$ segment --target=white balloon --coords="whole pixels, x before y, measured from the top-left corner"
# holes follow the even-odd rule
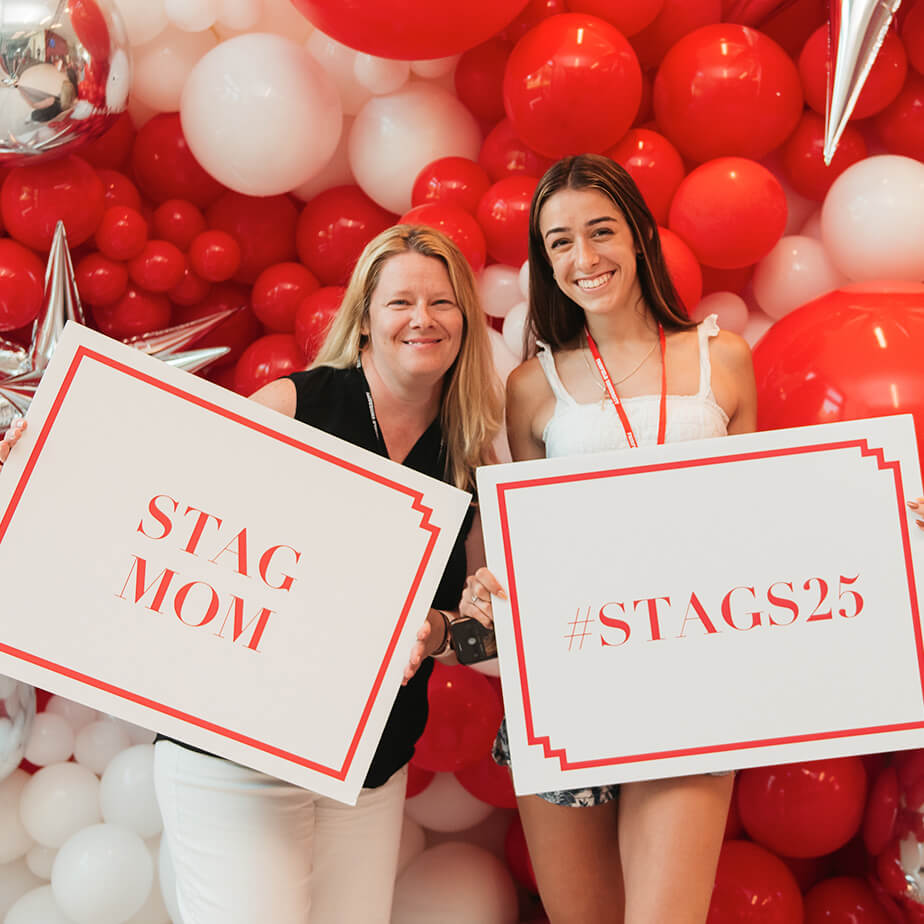
[[[75,832],[100,820],[99,795],[99,781],[93,772],[81,764],[68,762],[49,765],[39,770],[28,780],[21,795],[20,814],[23,825],[33,839],[44,846],[59,847]]]
[[[291,193],[303,201],[308,202],[323,191],[342,185],[356,185],[349,163],[348,152],[348,143],[349,133],[353,120],[353,116],[344,116],[341,135],[334,153],[323,168],[314,176],[307,181],[294,188]]]
[[[806,237],[810,237],[818,240],[822,240],[821,218],[821,208],[814,211],[807,219],[798,233]]]
[[[119,726],[105,719],[101,719],[86,726],[77,733],[74,746],[74,756],[77,762],[85,766],[97,775],[102,775],[110,761],[121,751],[131,746],[127,733]]]
[[[4,924],[74,924],[73,920],[66,916],[57,903],[50,885],[44,884],[25,894],[11,907],[4,920]]]
[[[164,0],[164,10],[167,17],[178,29],[190,32],[198,32],[209,29],[216,21],[221,4],[219,0]]]
[[[811,237],[792,235],[781,238],[768,255],[757,264],[752,282],[755,299],[762,310],[772,319],[779,319],[806,302],[838,287],[846,280],[830,261],[822,243]]]
[[[110,715],[106,715],[105,720],[114,723],[124,731],[133,745],[138,744],[152,744],[156,736],[156,732],[142,727],[127,721]]]
[[[121,110],[126,107],[131,87],[132,75],[132,66],[131,61],[124,49],[118,49],[112,54],[106,86],[106,104],[112,110]]]
[[[519,285],[519,271],[512,267],[501,264],[492,264],[484,269],[478,280],[479,296],[485,313],[492,317],[504,318],[512,307],[523,300]]]
[[[907,157],[883,155],[864,159],[848,167],[832,184],[822,206],[822,238],[830,259],[842,273],[854,280],[885,279],[920,281],[924,278],[924,163]]]
[[[751,311],[748,322],[742,334],[747,343],[753,348],[774,323],[773,319],[759,311]]]
[[[378,57],[363,53],[358,53],[354,61],[354,74],[357,81],[374,95],[385,95],[399,90],[407,81],[410,75],[410,66],[408,62]]]
[[[418,856],[422,853],[426,846],[426,835],[422,827],[409,817],[405,815],[403,822],[396,875],[400,875],[407,866]]]
[[[434,79],[446,76],[453,73],[459,59],[460,55],[456,55],[447,57],[434,59],[417,60],[410,62],[410,68],[413,73],[426,79]]]
[[[44,712],[55,714],[64,717],[71,725],[77,731],[97,718],[99,714],[96,710],[58,695],[54,695],[47,702]]]
[[[158,854],[157,872],[163,898],[173,924],[183,924],[183,919],[178,907],[176,892],[176,876],[166,837],[162,837],[160,843]]]
[[[257,26],[263,13],[263,6],[260,0],[220,0],[218,18],[219,23],[226,28],[239,31],[252,30]],[[294,36],[290,36],[295,42],[301,39]],[[262,28],[258,31],[268,31]]]
[[[33,839],[22,824],[19,811],[22,792],[30,777],[24,770],[16,769],[0,782],[0,864],[6,864],[23,857],[33,844]]]
[[[193,69],[184,87],[180,109],[182,128],[191,152],[210,174],[233,190],[249,195],[266,196],[284,193],[306,181],[322,169],[336,149],[342,126],[341,105],[335,88],[316,60],[303,47],[276,35],[249,33],[223,42],[204,56]]]
[[[309,37],[305,45],[310,54],[318,61],[338,91],[344,113],[355,116],[372,95],[371,90],[358,81],[355,71],[355,62],[359,52],[336,41],[319,30],[315,30]]]
[[[57,848],[47,847],[36,844],[28,852],[26,856],[26,862],[30,870],[39,878],[46,881],[50,880],[54,860],[57,854]]]
[[[465,831],[451,833],[427,832],[427,842],[429,847],[448,842],[462,842],[474,845],[488,851],[506,864],[506,842],[513,817],[518,813],[515,809],[497,809],[480,823]]]
[[[289,0],[263,0],[259,3],[260,9],[259,19],[245,30],[232,28],[223,23],[224,12],[219,18],[215,26],[216,33],[222,40],[233,37],[243,31],[247,31],[276,34],[300,43],[304,41],[314,28]],[[236,14],[235,4],[230,1],[229,9]],[[229,18],[233,18],[229,12]]]
[[[43,885],[43,881],[30,871],[24,857],[12,862],[0,865],[0,920],[7,921],[6,914],[23,895]]]
[[[38,767],[67,760],[72,755],[75,738],[74,729],[63,716],[43,711],[35,716],[25,751],[26,760]]]
[[[133,45],[138,45],[151,40],[165,28],[168,22],[164,7],[164,0],[113,0],[115,6],[121,16],[129,43]]]
[[[711,293],[703,298],[691,313],[691,319],[698,322],[712,314],[716,314],[719,327],[737,334],[742,334],[748,322],[748,306],[742,297],[734,293],[725,291]]]
[[[520,357],[511,352],[506,342],[501,334],[493,328],[488,328],[488,334],[489,342],[491,347],[492,357],[495,371],[502,384],[506,385],[507,377],[520,363]]]
[[[195,64],[209,51],[217,45],[217,39],[211,31],[183,31],[175,27],[169,27],[149,43],[134,49],[134,76],[131,93],[142,103],[159,112],[173,112],[178,110],[184,86]]]
[[[523,299],[528,301],[529,295],[529,263],[527,259],[521,266],[519,272],[519,286]]]
[[[158,872],[160,848],[160,836],[145,841],[145,845],[151,855],[154,871],[152,887],[148,897],[141,909],[128,919],[127,924],[170,924],[170,915],[167,909],[162,893]]]
[[[437,773],[425,790],[405,801],[405,814],[423,827],[430,830],[448,832],[465,830],[481,822],[490,815],[494,807],[478,799],[467,791],[452,773]]]
[[[162,819],[154,788],[153,775],[154,747],[148,744],[134,746],[122,751],[114,757],[105,770],[100,784],[100,804],[104,821],[129,829],[145,839],[156,836],[162,829]]]
[[[523,356],[524,333],[528,310],[528,304],[524,301],[517,304],[509,310],[504,319],[502,331],[504,340],[508,348],[515,356]]]
[[[0,674],[0,700],[5,700],[17,690],[18,682],[14,679]],[[54,67],[53,69],[58,76],[58,81],[60,84],[60,75]]]
[[[433,161],[447,156],[462,156],[476,161],[481,145],[481,132],[473,116],[459,100],[445,90],[423,83],[411,83],[396,93],[369,100],[358,113],[349,137],[349,159],[357,184],[378,204],[392,212],[402,214],[410,209],[413,184],[421,170]]]
[[[445,924],[514,924],[518,918],[518,905],[516,888],[504,864],[486,850],[466,843],[450,842],[430,848],[417,857],[397,879],[392,910],[391,924],[431,924],[435,921]]]
[[[150,119],[159,114],[158,111],[150,107],[131,96],[128,102],[128,114],[136,131],[141,129]]]

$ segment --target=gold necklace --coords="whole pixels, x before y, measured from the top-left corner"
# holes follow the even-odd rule
[[[586,339],[586,335],[583,335],[583,342],[581,350],[584,360],[593,378],[604,393],[604,401],[606,396],[606,388],[602,380],[598,371],[588,358],[589,350]],[[652,354],[659,343],[659,340],[655,340],[651,347],[641,360],[629,373],[618,379],[610,381],[615,386],[621,384],[636,374]]]

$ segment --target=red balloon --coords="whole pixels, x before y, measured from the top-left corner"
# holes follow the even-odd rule
[[[128,113],[123,111],[104,133],[79,147],[79,156],[97,168],[120,169],[125,165],[129,158],[136,135],[135,129]]]
[[[646,70],[658,65],[668,50],[684,36],[702,26],[719,22],[722,17],[722,9],[721,0],[665,0],[662,10],[648,26],[632,37],[631,43],[636,52],[641,67]]]
[[[862,119],[879,112],[897,97],[904,83],[907,73],[907,56],[901,41],[891,29],[886,35],[873,63],[850,117],[851,120]],[[806,103],[817,113],[824,115],[826,107],[828,60],[828,26],[824,25],[818,28],[808,39],[801,52],[798,64]]]
[[[664,0],[568,0],[568,9],[573,12],[593,15],[608,22],[626,36],[632,36],[651,24],[664,7]]]
[[[546,156],[556,158],[569,154],[600,152],[616,143],[632,125],[641,101],[641,71],[633,48],[617,29],[597,17],[568,13],[546,19],[517,43],[507,63],[504,80],[505,109],[517,133],[528,145]]]
[[[183,277],[186,267],[186,258],[176,246],[166,241],[152,240],[147,242],[141,253],[128,263],[128,272],[133,282],[138,286],[150,292],[166,292],[179,284]]]
[[[690,247],[701,263],[723,269],[729,269],[751,265],[767,255],[784,233],[787,215],[787,202],[782,186],[769,170],[756,162],[745,158],[727,157],[710,161],[693,170],[680,184],[672,202],[669,214],[669,225]]]
[[[503,81],[506,64],[514,44],[496,37],[465,52],[459,59],[454,75],[456,95],[477,118],[494,123],[504,117]]]
[[[170,302],[165,295],[147,292],[129,284],[123,295],[114,302],[104,305],[91,305],[91,314],[99,329],[107,335],[117,339],[125,339],[159,330],[170,325],[172,311]]]
[[[170,199],[160,204],[153,214],[153,232],[158,238],[169,241],[185,252],[195,237],[207,228],[205,218],[201,210],[190,201],[179,199]]]
[[[783,861],[758,845],[746,841],[733,840],[724,842],[719,860],[714,888],[706,924],[803,924],[803,902],[796,880]]]
[[[195,273],[208,282],[224,282],[235,276],[241,266],[242,258],[241,248],[234,236],[222,230],[206,230],[196,235],[190,243],[188,251],[189,263]]]
[[[294,333],[295,328],[295,319],[297,310],[304,297],[318,290],[319,282],[313,274],[300,263],[287,262],[274,265],[263,271],[254,284],[252,294],[252,302],[254,313],[267,329],[274,332]]]
[[[220,196],[224,187],[201,167],[190,150],[183,134],[178,113],[161,113],[150,119],[138,132],[132,152],[132,167],[136,181],[145,195],[157,203],[176,198],[188,200],[203,209]]]
[[[736,799],[736,795],[734,792],[729,806],[723,840],[730,840],[742,838],[744,834],[737,808]]]
[[[346,290],[338,285],[321,288],[302,298],[296,311],[295,320],[295,338],[300,348],[307,358],[309,364],[314,361],[326,337],[331,322],[338,311]]]
[[[72,154],[49,161],[14,168],[7,174],[0,191],[0,209],[4,225],[9,235],[28,247],[38,250],[49,250],[57,221],[63,221],[70,247],[75,247],[87,240],[96,229],[104,210],[104,186],[92,167],[84,160]]]
[[[323,285],[341,285],[347,282],[357,259],[367,243],[379,233],[394,224],[394,216],[371,200],[357,185],[333,187],[321,193],[307,203],[298,219],[295,231],[295,242],[299,259],[310,269]]]
[[[103,184],[104,192],[104,201],[105,207],[116,205],[124,205],[137,210],[141,210],[142,202],[140,194],[129,178],[119,171],[105,168],[97,168],[96,172]]]
[[[436,662],[428,686],[429,716],[424,732],[416,746],[414,761],[417,766],[436,771],[454,771],[467,764],[476,762],[489,752],[500,723],[503,712],[500,700],[494,689],[484,676],[465,666],[448,667]]]
[[[828,18],[828,3],[824,0],[785,0],[778,4],[774,13],[757,25],[761,32],[776,41],[793,60],[797,60],[800,52],[809,37],[819,25],[826,23]]]
[[[412,205],[416,207],[427,203],[438,202],[454,205],[472,214],[476,212],[479,201],[491,184],[491,180],[482,166],[464,157],[446,157],[434,161],[425,167],[416,178],[412,193]]]
[[[824,118],[807,109],[782,149],[782,163],[787,178],[795,191],[806,198],[822,201],[833,182],[849,166],[866,157],[867,147],[862,135],[857,129],[849,125],[845,127],[830,165],[825,165],[823,154],[824,146]]]
[[[226,232],[236,240],[241,249],[241,265],[233,277],[236,282],[252,284],[263,270],[274,264],[295,259],[295,232],[298,215],[296,208],[288,196],[253,197],[230,191],[225,193],[207,209],[206,218],[210,228]]]
[[[435,772],[418,768],[412,761],[408,766],[408,774],[405,798],[410,798],[423,792],[429,785],[435,776]]]
[[[658,126],[686,157],[699,162],[722,156],[733,155],[761,158],[781,144],[797,124],[801,114],[803,102],[798,72],[792,61],[775,42],[753,29],[735,24],[725,23],[703,27],[684,37],[666,55],[655,78],[653,103]]]
[[[642,128],[636,128],[629,131],[617,145],[607,151],[606,155],[626,169],[632,177],[643,196],[657,223],[662,225],[667,222],[669,207],[677,188],[685,175],[685,168],[680,154],[667,138],[657,132]]]
[[[528,0],[519,15],[500,32],[498,37],[515,44],[528,32],[544,20],[552,16],[567,12],[567,5],[566,0]]]
[[[495,183],[482,198],[477,211],[477,219],[485,235],[488,253],[497,261],[518,267],[526,260],[529,213],[532,196],[538,182],[536,178],[525,176],[512,176]]]
[[[877,133],[890,152],[914,158],[920,160],[924,160],[924,78],[913,72],[909,76],[902,91],[892,103],[876,116],[874,122]]]
[[[124,206],[113,206],[105,210],[96,230],[95,241],[101,253],[114,260],[128,260],[137,256],[143,251],[148,239],[148,225],[141,213],[137,210]]]
[[[741,822],[751,838],[777,853],[792,857],[818,857],[836,850],[848,842],[858,830],[862,821],[866,791],[866,775],[861,761],[856,756],[743,770],[739,773],[737,796]]]
[[[894,836],[900,801],[900,793],[897,773],[895,767],[886,767],[878,775],[873,783],[865,811],[863,826],[863,839],[867,852],[874,857],[882,852]]]
[[[491,805],[502,808],[515,808],[517,803],[509,768],[497,765],[490,753],[486,753],[480,760],[457,770],[455,775],[464,788],[478,799]]]
[[[803,894],[818,882],[830,875],[835,865],[834,860],[837,853],[821,857],[805,858],[780,857],[793,874]]]
[[[771,429],[911,412],[915,417],[919,452],[924,459],[924,379],[920,357],[920,345],[924,340],[924,287],[908,283],[889,291],[888,286],[857,285],[825,294],[776,322],[755,348],[754,359],[758,387],[759,429]],[[882,386],[882,382],[902,382],[897,392]]]
[[[424,0],[379,0],[375,3],[362,5],[346,4],[339,0],[292,0],[297,9],[321,31],[348,46],[369,54],[387,58],[409,60],[438,58],[458,54],[486,40],[509,24],[525,6],[525,0],[444,0],[437,4]]]
[[[195,305],[205,299],[211,288],[211,284],[194,273],[187,264],[180,282],[170,289],[167,294],[169,298],[175,305],[187,307]]]
[[[465,257],[474,273],[479,273],[484,267],[486,256],[486,245],[484,233],[470,213],[455,205],[436,202],[422,205],[412,208],[400,219],[401,223],[431,227],[443,233],[453,241]]]
[[[882,908],[870,886],[860,878],[841,876],[827,879],[817,884],[806,894],[804,902],[805,912],[804,924],[890,924],[890,918]]]
[[[663,252],[670,277],[689,316],[702,297],[703,280],[701,268],[693,252],[680,237],[668,229],[658,228]]]
[[[516,881],[528,891],[534,894],[538,892],[536,879],[524,833],[519,815],[515,815],[511,820],[504,842],[504,851],[507,864]]]
[[[45,269],[41,261],[31,250],[12,240],[0,240],[0,331],[10,331],[34,321],[43,303]]]
[[[291,373],[305,368],[305,357],[291,334],[273,333],[259,338],[246,348],[235,366],[234,389],[240,394],[249,396],[266,384]]]
[[[92,253],[80,260],[75,267],[75,277],[81,300],[90,305],[106,305],[114,302],[123,295],[128,285],[128,273],[124,264],[109,259],[98,253]]]
[[[261,334],[262,328],[250,306],[250,291],[246,287],[230,283],[221,283],[211,287],[204,299],[190,306],[179,308],[176,313],[176,323],[184,323],[229,309],[238,309],[235,313],[196,341],[196,347],[225,346],[230,347],[230,352],[216,361],[211,368],[223,367],[236,362],[246,348]]]
[[[918,74],[924,75],[924,3],[919,0],[907,8],[907,13],[900,29],[900,35],[908,57],[909,62]]]
[[[754,269],[753,265],[730,269],[722,269],[701,265],[703,280],[703,296],[720,291],[729,291],[735,293],[740,293],[744,292],[753,274]]]
[[[539,178],[552,166],[554,160],[539,154],[530,148],[518,137],[511,121],[505,118],[494,127],[484,140],[479,156],[479,164],[484,168],[492,182],[496,182],[508,176],[522,174]]]

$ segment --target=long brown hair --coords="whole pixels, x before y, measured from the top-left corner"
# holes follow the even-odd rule
[[[412,251],[438,260],[446,267],[456,302],[462,311],[463,329],[459,354],[445,378],[440,411],[442,430],[446,446],[446,474],[451,483],[464,490],[474,490],[476,466],[496,463],[492,442],[502,423],[502,402],[500,384],[494,369],[485,316],[479,302],[475,280],[468,262],[451,240],[436,230],[423,226],[396,225],[381,233],[367,244],[357,262],[341,304],[322,347],[312,366],[347,368],[355,365],[366,340],[362,328],[384,264],[394,256]]]
[[[529,264],[529,310],[525,334],[527,343],[537,337],[555,350],[573,344],[584,325],[584,313],[579,305],[562,292],[555,280],[539,226],[541,209],[553,194],[564,189],[593,189],[603,194],[622,212],[632,232],[638,253],[637,270],[642,296],[647,307],[666,330],[687,329],[696,325],[689,318],[672,282],[664,259],[656,222],[630,174],[621,166],[605,156],[593,154],[565,157],[553,165],[540,180],[532,199],[529,222],[528,256]]]

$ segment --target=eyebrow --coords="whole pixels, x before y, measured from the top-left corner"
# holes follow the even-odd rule
[[[587,227],[593,226],[605,222],[613,222],[618,221],[618,216],[603,216],[589,220],[585,225]],[[543,237],[547,237],[552,234],[565,232],[570,229],[566,227],[557,227],[549,229]]]

